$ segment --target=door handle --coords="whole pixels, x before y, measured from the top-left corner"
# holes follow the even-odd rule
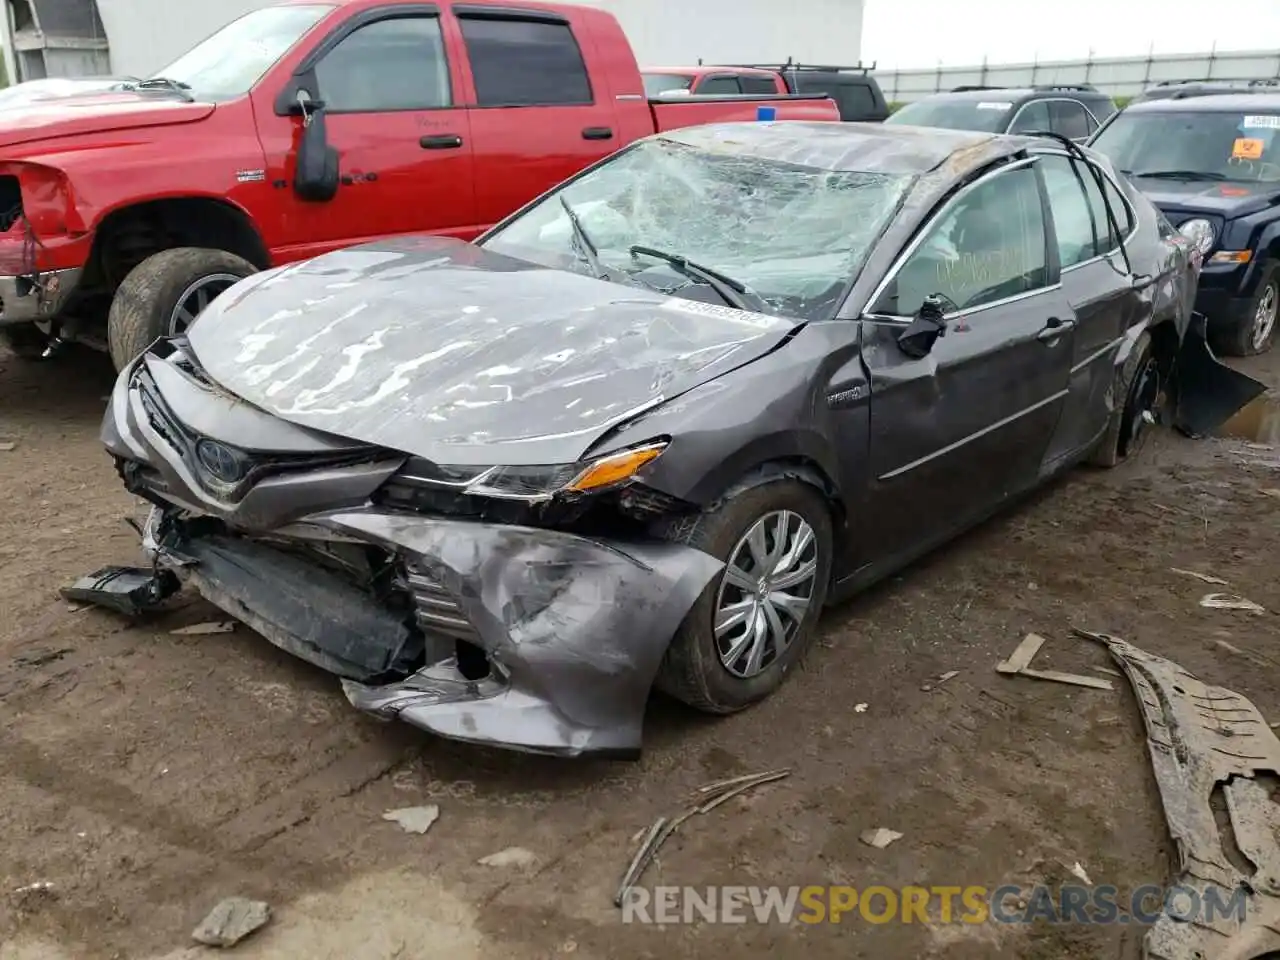
[[[463,145],[463,141],[461,137],[455,134],[425,136],[420,139],[420,146],[424,149],[450,149],[459,148]]]
[[[611,128],[607,127],[588,127],[582,130],[582,139],[589,140],[611,140],[614,134]]]
[[[1037,339],[1043,342],[1052,342],[1074,329],[1076,322],[1072,320],[1062,320],[1055,317],[1050,317],[1045,326],[1037,335]]]

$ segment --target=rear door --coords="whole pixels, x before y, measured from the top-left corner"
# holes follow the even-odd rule
[[[871,381],[869,454],[871,484],[865,543],[872,546],[863,563],[933,544],[1035,482],[1066,397],[1072,354],[1072,314],[1058,283],[1056,247],[1051,245],[1038,176],[1029,159],[977,180],[944,205],[901,262],[887,276],[863,321],[863,357]],[[945,333],[925,358],[913,360],[896,343],[925,297],[938,292],[954,302]]]
[[[303,258],[378,237],[422,231],[470,238],[476,234],[472,155],[467,111],[454,109],[456,80],[446,51],[445,30],[438,8],[431,4],[399,5],[361,11],[336,27],[305,60],[299,71],[313,70],[318,97],[325,102],[328,142],[338,150],[341,181],[336,197],[326,202],[304,202],[295,198],[281,206],[282,261]],[[275,90],[264,92],[254,105],[267,164],[266,180],[280,184],[289,184],[303,127],[299,116],[279,116]]]
[[[553,186],[614,151],[621,144],[614,107],[602,83],[599,90],[590,77],[603,75],[604,68],[588,36],[579,36],[580,22],[556,12],[523,8],[516,3],[499,6],[454,4],[473,88],[470,128],[477,173],[477,214],[485,225],[493,224]]]
[[[1105,428],[1109,412],[1107,395],[1114,378],[1114,362],[1128,326],[1133,322],[1141,299],[1119,251],[1119,240],[1109,225],[1102,194],[1091,172],[1093,165],[1056,153],[1042,155],[1037,161],[1049,200],[1059,253],[1063,292],[1070,303],[1076,320],[1072,350],[1069,391],[1061,419],[1046,455],[1046,470],[1077,454]],[[1133,226],[1132,211],[1104,173],[1104,183],[1122,235],[1127,237]]]

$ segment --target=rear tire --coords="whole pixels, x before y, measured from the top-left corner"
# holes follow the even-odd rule
[[[112,361],[118,372],[160,337],[179,334],[212,299],[239,280],[256,272],[256,268],[246,260],[232,253],[218,249],[187,247],[167,250],[148,257],[128,274],[115,293],[108,316],[108,341]]]
[[[1272,266],[1260,281],[1254,296],[1243,314],[1222,325],[1209,324],[1208,333],[1210,344],[1216,354],[1240,357],[1262,354],[1270,350],[1274,341],[1280,308],[1280,267]]]
[[[1160,390],[1159,367],[1153,352],[1150,334],[1144,331],[1135,343],[1125,363],[1117,375],[1112,388],[1115,405],[1106,430],[1091,454],[1089,462],[1099,467],[1112,468],[1130,458],[1140,447],[1148,426],[1144,417],[1145,413],[1152,412]],[[1147,378],[1154,377],[1154,386]]]
[[[32,362],[41,360],[50,343],[49,337],[33,322],[0,326],[0,342],[11,353],[20,360]]]
[[[695,602],[671,642],[657,678],[657,689],[697,709],[714,714],[734,713],[774,693],[811,643],[826,596],[831,570],[833,533],[829,506],[819,492],[804,482],[787,479],[768,482],[742,491],[700,515],[675,521],[664,533],[665,539],[693,546],[725,562],[727,566]],[[756,564],[749,537],[755,531],[758,551],[767,555],[765,564]],[[801,583],[791,584],[812,567],[812,575]],[[751,654],[757,647],[762,651],[753,664]],[[742,572],[736,578],[730,575],[731,567]],[[744,650],[734,658],[734,648],[742,646]],[[717,617],[723,628],[717,638]],[[758,573],[767,577],[761,588]]]

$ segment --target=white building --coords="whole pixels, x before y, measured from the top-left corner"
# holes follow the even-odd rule
[[[22,79],[100,74],[146,76],[156,71],[209,34],[249,10],[269,4],[270,0],[1,0],[8,14],[0,22],[8,77]],[[790,57],[799,62],[848,65],[859,62],[863,15],[863,0],[569,0],[609,9],[621,20],[642,65],[688,65],[702,59],[708,63],[782,62]]]

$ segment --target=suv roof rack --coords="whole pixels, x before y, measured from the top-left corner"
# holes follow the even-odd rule
[[[1156,87],[1206,85],[1251,88],[1280,86],[1280,77],[1275,78],[1256,78],[1252,79],[1238,78],[1209,78],[1161,80],[1152,85]]]
[[[1065,84],[1041,84],[1035,85],[1029,88],[1038,91],[1066,91],[1089,92],[1098,92],[1096,87],[1091,84],[1083,83]]]
[[[866,75],[875,70],[878,62],[874,62],[869,66],[865,65],[860,61],[854,65],[827,65],[798,63],[789,58],[785,63],[724,64],[718,66],[771,70],[779,73],[786,72],[856,72]]]
[[[950,92],[970,92],[994,90],[1007,89],[1003,87],[975,84],[966,84],[953,87]]]

